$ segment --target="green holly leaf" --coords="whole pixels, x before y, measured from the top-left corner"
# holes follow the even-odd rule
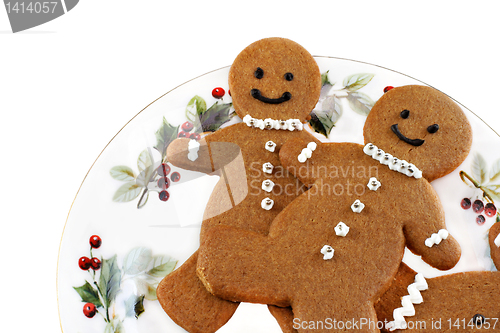
[[[347,99],[349,103],[350,108],[357,113],[364,116],[368,116],[369,113],[374,104],[373,100],[367,95],[364,93],[358,91],[356,92],[348,92]]]
[[[227,122],[234,116],[234,112],[231,112],[232,103],[225,103],[219,104],[219,102],[216,102],[206,111],[199,115],[199,121],[202,133],[207,131],[214,132]]]
[[[99,298],[98,290],[96,289],[86,281],[84,285],[80,287],[73,287],[77,292],[80,296],[82,300],[82,302],[87,303],[92,303],[98,308],[103,306]]]
[[[482,156],[478,153],[476,153],[473,158],[471,166],[472,176],[477,182],[481,185],[485,184],[487,180],[488,168],[486,162]]]
[[[141,191],[141,187],[134,181],[135,182],[129,182],[121,186],[115,193],[113,197],[113,201],[118,202],[128,202],[135,199],[139,195]]]
[[[109,259],[102,259],[101,272],[99,282],[99,287],[102,294],[106,309],[109,308],[110,304],[115,300],[116,296],[120,289],[121,279],[121,272],[118,266],[117,261],[117,257],[116,255]]]
[[[315,131],[316,132],[321,134],[327,137],[331,131],[331,129],[335,126],[333,122],[328,116],[325,111],[317,111],[315,110],[310,114],[311,118],[308,122]]]
[[[321,85],[323,86],[327,84],[331,86],[333,86],[333,83],[330,82],[329,79],[328,75],[329,71],[328,69],[327,71],[321,74]]]
[[[153,257],[153,267],[146,273],[151,276],[163,278],[174,270],[176,266],[178,261],[168,256],[160,255],[158,255]]]
[[[123,270],[125,274],[132,275],[136,275],[145,271],[148,267],[150,263],[153,259],[151,249],[143,247],[136,247],[128,252],[123,261]]]
[[[172,141],[176,139],[179,131],[179,126],[174,126],[169,123],[164,117],[163,122],[161,127],[156,131],[155,136],[156,134],[157,144],[153,147],[157,150],[162,154],[162,160],[165,160],[166,152],[168,146]]]
[[[138,296],[134,295],[131,295],[129,299],[125,302],[126,313],[126,317],[135,317],[136,319],[145,311],[144,308],[144,304],[143,304],[145,296],[143,295]]]
[[[111,177],[117,180],[122,181],[128,181],[126,182],[132,181],[135,179],[135,175],[132,169],[126,166],[114,166],[110,171],[110,173]]]
[[[207,111],[207,107],[206,103],[204,99],[197,95],[196,95],[189,101],[186,107],[185,113],[187,119],[194,123],[199,117],[200,115],[206,111]]]
[[[344,79],[343,84],[345,89],[351,92],[357,91],[358,90],[365,86],[371,81],[374,76],[374,74],[364,73],[360,73],[358,74],[354,74],[349,76]]]

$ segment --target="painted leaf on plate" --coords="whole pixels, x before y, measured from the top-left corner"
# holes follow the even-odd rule
[[[134,295],[131,295],[129,299],[125,302],[126,313],[126,317],[135,317],[136,319],[145,311],[144,308],[144,300],[145,296],[143,295],[138,296]]]
[[[366,116],[368,115],[372,108],[374,104],[373,100],[367,95],[361,92],[348,92],[347,99],[352,110],[361,115]]]
[[[118,202],[127,202],[135,199],[139,195],[141,191],[141,187],[134,181],[135,182],[129,182],[121,186],[115,193],[113,197],[113,201]]]
[[[486,162],[482,156],[478,153],[476,153],[472,161],[471,168],[473,178],[481,185],[485,184],[487,181],[488,168]]]
[[[186,107],[185,113],[187,119],[194,123],[198,119],[200,115],[206,111],[207,111],[207,107],[206,103],[204,99],[197,95],[196,95],[189,101]]]
[[[123,261],[123,269],[125,274],[132,275],[136,275],[145,271],[148,267],[150,263],[153,259],[151,249],[143,247],[137,247],[128,252]]]
[[[227,122],[234,116],[234,112],[231,112],[232,103],[222,103],[216,102],[207,110],[200,115],[199,118],[202,133],[203,132],[214,132]]]
[[[137,164],[139,171],[140,172],[144,171],[148,168],[153,165],[154,161],[152,154],[152,153],[148,148],[143,150],[140,154],[138,158]]]
[[[177,260],[174,259],[168,256],[160,255],[158,255],[153,257],[153,267],[146,273],[154,277],[159,277],[163,278],[164,277],[174,270],[177,264]]]
[[[86,281],[84,285],[80,287],[73,287],[77,292],[80,296],[82,300],[82,302],[87,303],[92,303],[98,308],[103,306],[99,298],[98,291],[91,285]]]
[[[492,182],[499,181],[500,181],[500,159],[493,164],[490,174],[490,178],[489,182],[494,183]]]
[[[147,186],[151,180],[152,182],[152,177],[156,168],[156,166],[154,165],[149,165],[145,170],[141,171],[136,180],[137,185],[138,185],[142,187],[147,187]]]
[[[124,325],[123,325],[122,321],[117,318],[115,319],[114,319],[107,324],[105,328],[104,333],[125,333]]]
[[[121,272],[118,266],[117,261],[117,257],[116,255],[109,259],[102,259],[101,274],[100,273],[99,283],[98,283],[105,303],[105,307],[109,308],[110,304],[114,301],[116,296],[120,289],[121,279]]]
[[[146,296],[145,297],[145,299],[152,301],[157,300],[156,290],[158,286],[159,282],[157,279],[149,275],[143,275],[141,274],[134,278],[134,282],[135,282],[138,294]]]
[[[132,169],[126,166],[114,166],[110,171],[110,173],[111,177],[117,180],[122,181],[132,181],[135,179],[135,175]]]
[[[345,88],[346,89],[351,92],[357,91],[365,86],[371,81],[374,76],[374,74],[364,73],[360,73],[358,74],[354,74],[349,76],[344,79],[343,84]]]
[[[174,126],[169,123],[164,117],[163,122],[161,127],[156,131],[155,135],[157,140],[157,144],[153,147],[157,150],[162,154],[162,160],[165,160],[166,152],[167,147],[172,141],[176,139],[179,131],[179,126]]]
[[[492,197],[492,199],[500,201],[500,185],[489,185],[485,187],[482,188]]]

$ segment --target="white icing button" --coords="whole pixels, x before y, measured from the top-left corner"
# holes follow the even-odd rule
[[[328,245],[324,245],[320,252],[323,254],[323,259],[326,260],[332,259],[334,255],[334,249],[330,246]]]
[[[500,234],[498,235],[497,236],[494,241],[494,244],[498,247],[500,247]]]
[[[415,167],[415,172],[414,170],[413,177],[417,179],[423,178],[422,177],[422,171]]]
[[[274,205],[274,201],[273,200],[269,198],[266,198],[261,201],[261,207],[266,210],[270,210],[273,206]]]
[[[406,173],[408,169],[409,163],[407,161],[403,160],[401,160],[400,163],[398,171],[401,173],[406,174]]]
[[[371,177],[367,185],[369,189],[375,191],[379,189],[381,185],[380,181],[376,180],[378,179],[374,177]]]
[[[275,184],[270,180],[264,180],[262,183],[262,189],[267,192],[271,192]]]
[[[366,154],[370,156],[372,156],[374,152],[378,149],[377,146],[373,145],[372,143],[368,143],[368,144],[364,146],[363,151]]]
[[[263,164],[263,170],[265,173],[272,174],[272,173],[274,166],[270,163],[268,162]]]
[[[307,156],[302,153],[298,155],[298,161],[301,163],[305,163],[307,159]]]
[[[360,200],[356,200],[351,206],[352,211],[356,213],[361,213],[365,206]]]
[[[307,148],[311,150],[311,151],[315,151],[317,147],[317,144],[314,142],[310,142],[309,144],[308,142]]]
[[[191,161],[195,161],[198,157],[198,150],[199,152],[200,143],[197,141],[193,139],[191,139],[188,144],[188,159]]]
[[[262,130],[265,128],[265,125],[263,120],[259,119],[255,119],[254,126],[254,127],[259,128]]]
[[[344,223],[340,221],[334,229],[336,233],[337,236],[345,237],[349,231],[350,228]]]
[[[380,164],[386,165],[390,165],[388,164],[392,163],[393,157],[391,154],[387,153],[385,153],[383,158],[382,158],[380,162],[382,163]]]
[[[308,148],[304,148],[303,150],[302,148],[301,154],[304,154],[307,158],[311,158],[312,154],[312,150],[311,150]]]
[[[274,128],[274,123],[273,119],[267,118],[264,121],[264,127],[265,129],[269,129],[269,130]]]
[[[385,154],[385,152],[381,149],[377,149],[373,155],[372,154],[372,158],[380,162],[383,158]]]
[[[288,125],[287,121],[281,120],[279,120],[278,123],[279,127],[281,130],[285,130],[288,129]]]
[[[433,233],[430,237],[425,240],[425,244],[427,247],[431,247],[435,244],[440,244],[441,241],[445,239],[449,236],[449,232],[445,229],[442,229],[437,232],[439,233]]]
[[[271,152],[274,152],[276,147],[276,143],[275,143],[272,141],[267,141],[265,145],[265,149]]]
[[[303,124],[299,119],[295,119],[296,123],[296,129],[300,131],[304,130],[303,129]]]
[[[393,158],[393,159],[391,163],[389,164],[389,168],[392,170],[398,171],[400,166],[400,160],[398,158],[394,157]]]

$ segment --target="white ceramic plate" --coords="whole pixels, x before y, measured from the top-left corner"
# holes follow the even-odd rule
[[[155,298],[155,287],[164,275],[182,264],[197,248],[203,210],[217,178],[172,167],[169,176],[176,171],[180,174],[180,181],[171,183],[168,201],[160,200],[156,176],[148,182],[162,158],[161,151],[168,140],[177,136],[182,124],[191,119],[196,107],[227,117],[232,111],[227,84],[229,66],[196,78],[163,95],[140,112],[116,135],[99,156],[83,182],[71,208],[61,243],[58,270],[58,295],[61,324],[64,333],[92,332],[148,332],[184,332],[163,311]],[[462,246],[462,258],[455,268],[445,273],[435,270],[410,253],[405,254],[405,262],[428,277],[468,270],[495,270],[489,255],[487,232],[498,216],[487,217],[482,225],[476,223],[477,214],[461,208],[461,199],[482,195],[483,191],[462,181],[459,172],[464,170],[468,176],[485,187],[494,200],[500,201],[500,177],[494,177],[500,170],[500,137],[470,111],[463,108],[473,126],[474,138],[471,153],[461,166],[452,173],[432,183],[440,197],[446,212],[447,227]],[[323,141],[363,143],[362,128],[370,107],[384,92],[385,87],[424,83],[396,72],[373,65],[338,58],[316,57],[319,67],[333,87],[324,90],[316,109],[327,113],[336,123],[327,137],[322,134],[314,134]],[[232,320],[218,332],[281,332],[264,305],[246,304],[239,307]],[[98,271],[80,269],[79,264],[80,257],[97,258],[102,262]],[[241,121],[236,115],[223,124],[211,122],[209,116],[203,126],[228,126]],[[84,315],[85,303],[98,304],[97,312],[91,319]],[[88,241],[92,235],[98,235],[102,241],[100,247],[92,249]],[[214,99],[211,90],[220,86],[226,92],[222,99]],[[348,83],[357,82],[359,90],[351,91],[345,88]]]

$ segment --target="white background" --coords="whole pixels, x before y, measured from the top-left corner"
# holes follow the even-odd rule
[[[3,254],[0,277],[2,284],[1,318],[23,331],[60,332],[56,294],[56,270],[59,245],[67,215],[80,185],[95,159],[116,133],[138,112],[161,95],[188,80],[207,72],[230,64],[239,51],[255,40],[271,36],[287,37],[300,43],[314,55],[333,56],[362,61],[386,67],[416,78],[446,93],[477,114],[500,133],[499,83],[500,69],[498,54],[499,29],[498,16],[500,6],[497,1],[425,1],[414,2],[390,1],[307,1],[300,5],[287,1],[249,1],[243,5],[232,1],[154,1],[82,0],[72,11],[56,20],[22,33],[12,35],[5,10],[0,6],[0,169],[2,177],[0,196],[1,245]]]

